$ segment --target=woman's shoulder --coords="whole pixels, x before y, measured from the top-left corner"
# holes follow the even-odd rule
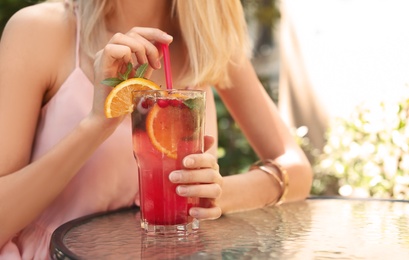
[[[62,69],[68,66],[67,71],[72,69],[73,58],[71,63],[66,61],[72,57],[75,43],[76,29],[75,14],[62,2],[45,2],[21,9],[12,16],[7,23],[4,29],[0,44],[0,56],[4,55],[1,60],[10,63],[14,70],[18,69],[14,67],[20,66],[19,60],[24,60],[24,68],[17,68],[26,71],[31,77],[35,77],[43,82],[47,87],[52,85],[57,81]]]
[[[37,4],[23,8],[18,11],[11,17],[7,23],[5,29],[6,33],[8,29],[13,31],[18,30],[26,30],[31,32],[31,34],[35,33],[39,33],[43,32],[48,33],[52,30],[61,29],[59,26],[65,26],[70,16],[72,16],[69,11],[65,6],[64,2],[46,2]]]

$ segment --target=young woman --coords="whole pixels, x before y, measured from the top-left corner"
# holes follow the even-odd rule
[[[130,61],[136,66],[148,62],[150,66],[150,79],[165,86],[164,72],[161,68],[161,55],[157,47],[158,43],[170,44],[170,48],[174,85],[180,88],[203,88],[207,93],[206,130],[206,153],[187,156],[184,160],[184,170],[170,174],[170,180],[179,184],[178,195],[210,198],[213,203],[207,208],[192,208],[190,214],[199,219],[215,219],[226,213],[257,208],[283,201],[288,202],[304,199],[309,194],[312,178],[310,165],[281,119],[274,104],[260,83],[249,59],[249,44],[242,7],[239,0],[222,1],[216,0],[149,0],[79,0],[75,2],[59,1],[41,3],[21,10],[10,19],[3,33],[0,45],[0,207],[0,259],[47,259],[50,235],[61,224],[75,218],[97,212],[113,210],[138,204],[138,179],[131,143],[131,128],[129,116],[107,119],[104,115],[104,101],[111,88],[100,84],[103,79],[116,76],[121,67]],[[212,89],[216,90],[260,158],[265,160],[247,172],[226,177],[220,175],[216,156],[217,136],[216,115]]]

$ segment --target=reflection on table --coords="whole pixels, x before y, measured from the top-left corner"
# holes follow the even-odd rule
[[[184,238],[171,238],[146,236],[141,231],[139,225],[139,212],[137,208],[123,210],[106,214],[101,214],[72,221],[58,228],[53,234],[50,251],[54,259],[206,259],[387,259],[409,259],[409,203],[402,201],[363,200],[325,198],[323,199],[314,199],[261,209],[225,215],[217,220],[202,222],[198,234]]]

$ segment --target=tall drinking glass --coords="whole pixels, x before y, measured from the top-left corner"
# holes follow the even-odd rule
[[[133,92],[134,110],[132,118],[133,149],[139,172],[139,183],[141,219],[141,227],[149,234],[178,235],[187,235],[196,231],[199,227],[199,221],[189,216],[189,208],[199,205],[199,198],[190,198],[182,197],[176,194],[176,185],[170,182],[169,175],[174,170],[183,169],[182,160],[186,155],[203,152],[205,101],[205,92],[198,90],[142,90]]]

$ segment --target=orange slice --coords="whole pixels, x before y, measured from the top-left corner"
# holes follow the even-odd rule
[[[146,129],[151,142],[156,149],[165,154],[168,158],[177,159],[177,151],[179,143],[193,138],[198,127],[199,122],[195,111],[185,106],[174,106],[170,105],[165,107],[162,107],[156,103],[149,112],[146,121]]]
[[[107,118],[112,118],[120,116],[132,112],[134,108],[133,103],[132,91],[137,90],[147,90],[151,89],[153,90],[161,88],[154,82],[144,78],[130,78],[120,83],[114,87],[107,97],[105,101],[104,111]]]

